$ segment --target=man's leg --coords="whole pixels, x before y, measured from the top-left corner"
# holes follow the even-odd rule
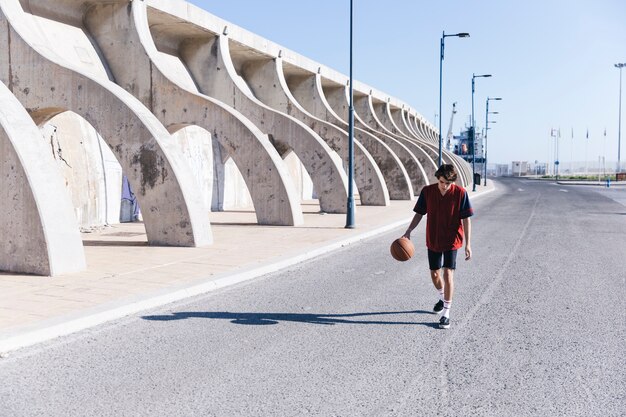
[[[445,290],[444,293],[444,304],[448,304],[448,306],[444,306],[444,316],[449,318],[449,306],[452,302],[454,291],[454,269],[444,268],[444,278],[443,278]]]
[[[439,313],[443,310],[444,298],[444,287],[441,270],[443,263],[443,253],[435,252],[428,250],[428,256],[431,279],[435,288],[438,291],[440,300],[436,303],[433,309],[434,313]]]
[[[444,253],[443,271],[444,291],[444,301],[442,318],[440,320],[440,328],[448,328],[450,325],[449,315],[454,292],[454,272],[456,265],[456,251],[449,251]]]
[[[431,275],[431,279],[439,295],[439,300],[433,308],[433,312],[437,313],[441,313],[443,311],[444,303],[444,286],[443,281],[441,277],[441,269],[437,270],[430,270]]]
[[[438,291],[443,292],[444,286],[443,279],[442,281],[441,274],[441,269],[437,270],[430,270],[431,278],[432,281],[435,287]]]

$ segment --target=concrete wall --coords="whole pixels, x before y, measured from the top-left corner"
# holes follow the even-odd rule
[[[9,251],[0,252],[0,269],[53,275],[84,267],[78,232],[120,221],[122,176],[126,176],[140,204],[150,245],[203,246],[212,242],[208,210],[254,210],[259,223],[289,226],[303,223],[302,200],[318,199],[322,212],[344,213],[347,189],[347,76],[242,29],[182,0],[112,0],[100,3],[89,0],[0,0],[0,98],[19,110],[4,116],[0,186],[5,211],[10,214],[0,222],[0,231],[18,236]],[[434,126],[400,100],[355,80],[355,186],[362,205],[388,205],[392,199],[413,199],[420,189],[434,180],[438,132]],[[57,195],[63,195],[66,204],[53,209],[54,197],[42,190],[45,175],[55,178]],[[460,183],[468,183],[470,168],[465,162],[444,151],[444,162],[454,163],[460,171]],[[67,256],[58,258],[57,236],[70,236],[74,246]],[[16,143],[16,131],[14,126],[29,126],[28,144]],[[47,163],[37,166],[23,155],[30,152]],[[11,257],[29,252],[31,260],[17,264]],[[8,198],[14,186],[24,190],[14,201]],[[50,217],[64,216],[53,228]],[[37,218],[33,224],[23,217],[24,213]]]

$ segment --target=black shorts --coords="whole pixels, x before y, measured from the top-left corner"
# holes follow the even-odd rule
[[[429,266],[430,270],[438,270],[442,268],[446,268],[454,270],[456,268],[456,264],[457,250],[453,250],[442,252],[438,252],[432,251],[428,248],[428,254]]]

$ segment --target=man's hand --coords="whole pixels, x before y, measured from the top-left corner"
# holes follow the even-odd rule
[[[470,246],[468,245],[466,245],[465,248],[465,259],[466,261],[471,259],[472,251]]]
[[[406,238],[410,240],[410,236],[411,232],[409,231],[408,231],[401,237]]]

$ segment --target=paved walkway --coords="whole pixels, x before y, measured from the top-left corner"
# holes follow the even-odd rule
[[[84,272],[62,275],[54,278],[0,273],[0,354],[73,332],[146,309],[200,294],[260,276],[338,248],[407,224],[411,220],[414,201],[393,201],[388,207],[356,206],[356,229],[345,229],[345,214],[320,214],[316,200],[303,203],[305,223],[300,227],[258,226],[254,212],[210,212],[214,244],[205,248],[148,247],[143,223],[126,223],[104,228],[101,232],[82,234],[88,267]],[[487,187],[480,186],[470,195],[477,197],[494,189],[491,180]]]

